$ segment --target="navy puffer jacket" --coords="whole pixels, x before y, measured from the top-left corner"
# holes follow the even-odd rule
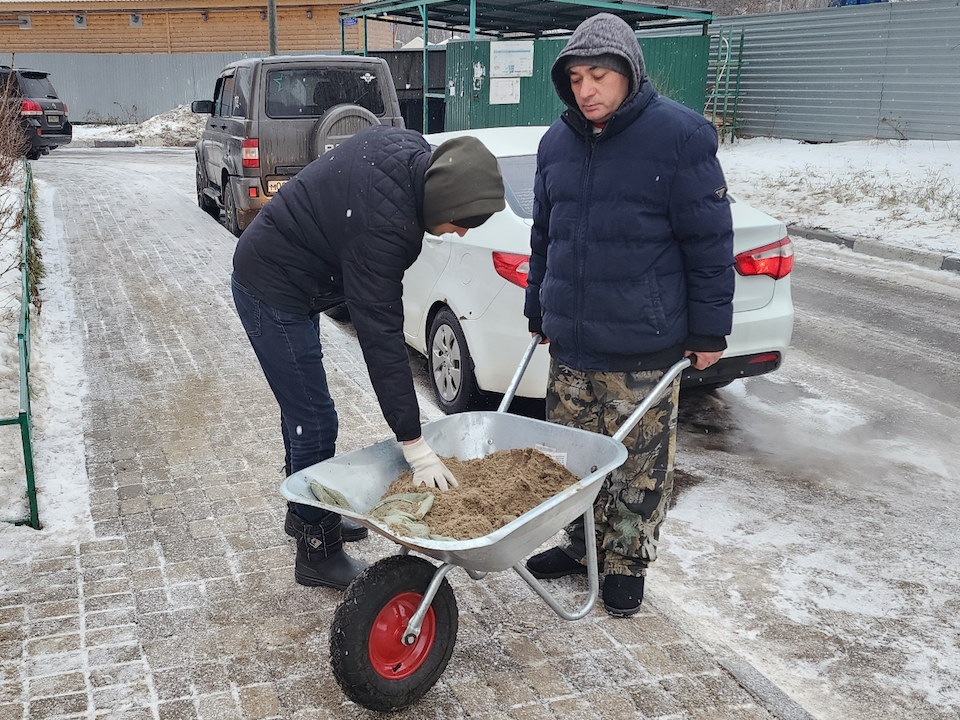
[[[412,440],[420,436],[419,410],[403,334],[402,283],[404,272],[419,256],[425,231],[422,218],[424,177],[432,151],[421,133],[380,125],[361,132],[315,160],[282,187],[240,237],[234,256],[234,271],[239,282],[272,308],[308,316],[346,300],[373,386],[385,418],[399,440]]]
[[[701,116],[658,94],[645,77],[636,96],[621,106],[599,134],[579,113],[567,110],[544,135],[539,146],[529,275],[525,309],[531,328],[549,338],[551,356],[568,367],[586,371],[628,371],[665,368],[681,358],[684,350],[716,351],[724,349],[731,326],[734,283],[732,222],[723,174],[716,156],[716,129]]]

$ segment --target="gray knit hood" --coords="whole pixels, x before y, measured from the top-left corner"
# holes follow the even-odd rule
[[[580,114],[566,71],[570,59],[574,57],[586,59],[603,55],[615,55],[624,60],[630,71],[628,94],[623,104],[627,103],[634,98],[639,91],[644,75],[644,63],[642,53],[633,30],[623,19],[609,13],[599,13],[584,21],[577,27],[564,48],[559,54],[551,69],[551,77],[558,95],[563,102],[573,111]]]

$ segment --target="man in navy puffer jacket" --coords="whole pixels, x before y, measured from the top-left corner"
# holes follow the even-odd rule
[[[601,12],[581,23],[559,55],[550,73],[559,96],[569,108],[544,136],[539,147],[529,274],[525,308],[532,332],[540,332],[550,344],[551,365],[546,407],[549,420],[612,435],[670,367],[686,355],[701,370],[720,360],[731,326],[734,283],[732,222],[723,174],[717,158],[717,134],[705,118],[658,94],[644,72],[642,54],[632,29],[617,16]],[[647,565],[656,559],[656,547],[672,489],[679,384],[679,379],[626,438],[629,459],[608,477],[595,503],[599,564],[604,575],[603,600],[608,613],[627,617],[639,611]],[[583,519],[568,526],[566,542],[527,561],[532,574],[543,579],[586,573]]]

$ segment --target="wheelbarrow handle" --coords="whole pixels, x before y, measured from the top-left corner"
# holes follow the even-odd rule
[[[543,341],[543,336],[539,334],[534,334],[530,344],[525,352],[517,369],[509,385],[496,412],[506,413],[514,397],[523,376],[528,366],[537,347]]]
[[[616,440],[621,442],[640,421],[653,404],[657,402],[664,392],[683,371],[692,364],[690,357],[685,357],[668,369],[660,380],[640,404],[631,414],[612,437]]]

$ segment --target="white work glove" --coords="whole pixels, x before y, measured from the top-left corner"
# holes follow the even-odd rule
[[[450,487],[458,487],[458,482],[450,471],[441,460],[427,444],[422,436],[413,443],[401,445],[404,456],[408,463],[412,466],[414,475],[413,482],[415,486],[424,485],[429,488],[437,488],[444,493]]]

